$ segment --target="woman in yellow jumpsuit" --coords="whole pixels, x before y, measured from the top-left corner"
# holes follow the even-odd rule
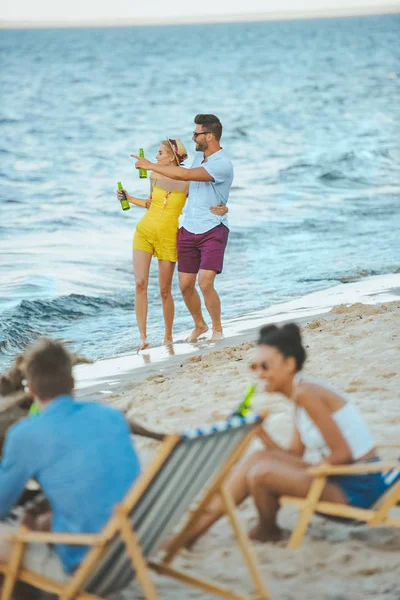
[[[164,344],[173,343],[172,332],[174,316],[174,303],[171,293],[172,280],[177,258],[176,238],[178,229],[178,220],[186,201],[189,190],[189,182],[175,180],[152,173],[150,182],[151,187],[149,200],[144,200],[130,196],[126,190],[124,191],[130,204],[149,209],[137,225],[133,240],[133,265],[136,287],[135,305],[136,317],[141,340],[138,350],[143,350],[150,345],[147,339],[148,285],[150,265],[153,256],[158,257],[159,273],[159,282],[165,326]],[[180,139],[167,139],[161,142],[156,159],[158,163],[164,166],[173,165],[180,166],[187,157],[186,149]]]

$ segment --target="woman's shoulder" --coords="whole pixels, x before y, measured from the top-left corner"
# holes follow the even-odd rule
[[[334,412],[350,402],[348,398],[341,392],[334,389],[330,384],[316,380],[302,379],[297,386],[295,402],[298,407],[302,407],[304,408],[321,403]]]
[[[302,377],[297,380],[296,386],[296,394],[295,399],[297,404],[300,406],[305,403],[310,399],[315,400],[315,398],[323,399],[323,397],[331,391],[329,387],[324,383],[317,380]]]

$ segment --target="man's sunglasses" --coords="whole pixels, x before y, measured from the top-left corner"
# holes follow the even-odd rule
[[[269,367],[268,363],[264,361],[265,362],[257,363],[252,363],[250,366],[250,368],[254,371],[256,371],[261,370],[265,372],[269,370]]]
[[[213,133],[209,131],[205,131],[201,132],[193,132],[193,136],[196,140],[198,136],[205,134],[211,133]]]

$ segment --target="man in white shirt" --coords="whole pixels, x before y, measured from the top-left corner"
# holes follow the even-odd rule
[[[190,190],[183,214],[182,225],[178,232],[177,240],[178,256],[178,267],[180,288],[187,307],[194,319],[194,329],[188,341],[194,342],[207,331],[208,327],[202,315],[200,298],[195,286],[197,277],[212,324],[212,340],[223,339],[220,298],[214,287],[215,276],[222,271],[224,254],[229,234],[226,205],[233,179],[233,166],[220,144],[223,126],[216,115],[199,114],[195,118],[196,127],[192,138],[196,145],[196,156],[191,169],[175,166],[163,166],[152,163],[146,159],[137,157],[136,168],[143,168],[177,180],[191,181]]]

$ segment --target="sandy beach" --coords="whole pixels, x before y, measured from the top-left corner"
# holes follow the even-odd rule
[[[398,405],[400,346],[400,300],[371,306],[357,303],[350,306],[338,305],[323,317],[307,320],[302,327],[309,357],[304,374],[324,380],[345,391],[363,412],[377,443],[386,445],[398,443],[400,416]],[[255,549],[262,566],[262,571],[273,598],[281,600],[299,600],[311,598],[321,600],[362,600],[366,598],[396,600],[400,599],[400,533],[390,529],[367,530],[365,526],[345,526],[315,517],[300,550],[287,550],[283,542],[276,544],[255,544]],[[106,401],[122,410],[129,416],[157,430],[172,432],[226,417],[239,402],[247,385],[254,378],[249,367],[255,349],[251,341],[210,353],[189,357],[182,365],[162,373],[154,373],[146,379],[109,396]],[[232,545],[232,532],[223,518],[197,544],[191,552],[183,551],[176,564],[243,589],[248,577],[239,551]],[[271,412],[266,426],[270,434],[282,444],[287,444],[290,435],[292,406],[281,397],[264,394],[260,388],[255,398],[255,407],[267,407]],[[208,597],[204,593],[193,591],[165,578],[156,578],[164,599],[198,599]],[[157,444],[137,437],[136,441],[144,466],[157,451]],[[247,528],[255,523],[255,510],[250,499],[240,508],[240,515]],[[297,513],[286,508],[279,513],[282,527],[293,528]],[[381,455],[385,458],[396,458],[400,449],[382,448]],[[140,593],[134,588],[123,595],[124,600],[141,597]]]

